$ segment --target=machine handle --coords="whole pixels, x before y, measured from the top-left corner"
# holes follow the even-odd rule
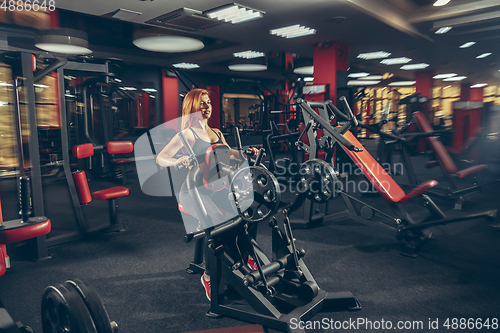
[[[355,146],[347,139],[342,135],[337,132],[329,123],[329,122],[324,119],[311,108],[303,99],[299,98],[297,102],[304,111],[305,111],[318,123],[340,143],[348,149],[350,150],[354,150]]]
[[[341,96],[340,99],[340,101],[343,105],[345,111],[346,111],[350,121],[352,122],[354,126],[358,126],[358,121],[354,115],[349,105],[345,96]]]

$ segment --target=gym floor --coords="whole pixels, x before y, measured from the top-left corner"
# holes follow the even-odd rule
[[[359,317],[371,322],[391,321],[394,332],[454,332],[442,325],[448,320],[464,318],[500,319],[500,231],[490,226],[491,222],[474,220],[434,228],[432,240],[421,250],[418,258],[408,258],[399,254],[402,244],[392,235],[382,232],[377,228],[344,220],[317,226],[311,229],[295,229],[294,234],[298,246],[306,250],[305,262],[321,288],[327,291],[351,291],[363,307],[359,312],[318,313],[311,320],[357,321]],[[119,219],[128,227],[126,231],[107,234],[50,249],[50,259],[35,262],[19,259],[12,255],[12,266],[0,280],[0,298],[12,317],[42,333],[40,313],[41,296],[47,286],[77,278],[95,287],[102,299],[111,319],[118,323],[120,332],[184,332],[244,325],[241,321],[228,318],[212,319],[204,315],[209,306],[198,275],[190,275],[184,272],[192,258],[194,244],[184,242],[185,231],[175,197],[149,197],[141,192],[137,177],[130,166],[129,181],[130,195],[119,199]],[[485,190],[480,199],[468,208],[468,212],[499,208],[500,188],[493,186]],[[103,202],[94,204],[92,211],[86,210],[87,216],[98,222],[108,220],[107,204]],[[262,248],[270,251],[270,229],[262,223],[257,239]],[[402,330],[394,329],[398,321],[408,321],[407,325],[422,323],[424,327]],[[53,215],[72,214],[71,210],[52,207],[45,213],[49,218]],[[461,212],[452,211],[449,203],[437,201],[447,214],[456,215]],[[113,183],[100,182],[91,184],[92,190],[118,185]],[[439,181],[437,172],[423,169],[429,176]],[[357,332],[383,331],[361,326]],[[439,319],[438,329],[429,329],[429,323]],[[422,209],[412,205],[411,212],[419,215]],[[60,198],[67,196],[65,191],[56,192]],[[307,332],[321,332],[313,329]],[[459,329],[454,331],[475,331]]]

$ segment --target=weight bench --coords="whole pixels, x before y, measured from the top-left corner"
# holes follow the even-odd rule
[[[116,200],[116,198],[129,195],[129,189],[121,186],[117,186],[97,191],[91,193],[85,171],[81,170],[73,171],[73,177],[77,191],[79,200],[81,205],[85,205],[89,203],[94,199],[99,200],[104,200],[108,201],[110,224],[112,227],[116,227],[121,231],[125,230],[124,226],[118,223],[118,206]],[[86,158],[94,155],[94,147],[90,142],[85,144],[77,145],[73,147],[72,154],[75,158],[80,159]],[[110,143],[113,148],[113,142],[109,142],[108,146]]]
[[[464,169],[459,170],[453,159],[446,148],[438,137],[425,137],[432,150],[437,158],[437,161],[432,161],[426,164],[426,167],[432,167],[439,164],[451,187],[442,194],[435,192],[429,193],[438,197],[455,201],[454,209],[460,210],[465,200],[465,196],[466,194],[480,190],[485,186],[500,182],[500,179],[484,184],[476,184],[473,186],[465,188],[461,188],[457,180],[476,175],[487,168],[487,164],[482,164],[474,165]],[[418,111],[412,114],[416,124],[421,132],[428,133],[433,131],[432,127],[422,112]]]
[[[345,211],[328,215],[323,218],[323,222],[344,218],[348,218],[366,224],[373,224],[369,221],[376,215],[391,224],[382,222],[375,224],[383,226],[385,230],[393,232],[398,240],[404,240],[408,243],[401,254],[415,258],[419,249],[431,237],[430,227],[480,218],[496,218],[496,210],[491,210],[474,214],[469,214],[458,217],[448,218],[426,193],[438,184],[435,180],[425,182],[407,194],[401,188],[393,179],[348,130],[357,123],[345,98],[341,96],[340,100],[344,105],[349,121],[341,127],[333,128],[330,123],[317,114],[305,101],[299,99],[298,102],[301,108],[311,116],[324,130],[324,134],[332,144],[340,146],[358,167],[377,191],[391,207],[395,215],[392,216],[376,208],[349,194],[342,187],[337,191],[342,198],[346,207]],[[432,216],[418,222],[405,210],[404,205],[420,196]],[[336,113],[342,112],[334,107]],[[332,103],[328,101],[324,103]]]

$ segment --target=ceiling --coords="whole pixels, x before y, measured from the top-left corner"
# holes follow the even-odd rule
[[[251,50],[261,51],[278,58],[285,53],[293,53],[300,57],[312,57],[314,45],[330,41],[343,41],[348,43],[351,71],[362,70],[375,74],[394,73],[395,77],[413,79],[415,72],[399,70],[400,65],[387,66],[373,60],[369,61],[357,59],[359,53],[375,51],[386,51],[392,53],[391,57],[407,57],[413,59],[411,63],[426,62],[434,73],[454,73],[467,76],[467,82],[500,85],[500,0],[452,0],[444,7],[432,7],[433,0],[241,0],[237,3],[266,12],[263,18],[238,24],[223,23],[201,30],[165,29],[166,33],[196,37],[204,40],[206,47],[199,51],[184,53],[158,53],[140,50],[131,43],[134,30],[147,28],[152,19],[183,7],[203,11],[226,4],[224,0],[87,0],[83,1],[57,0],[57,8],[62,9],[60,25],[87,30],[94,58],[120,57],[125,62],[145,63],[166,66],[179,62],[190,62],[199,64],[201,68],[195,71],[218,72],[227,72],[227,62],[233,58],[232,52]],[[268,30],[298,24],[316,29],[316,34],[302,37],[287,39],[270,35]],[[255,74],[264,77],[286,77],[280,61],[279,65],[273,66],[265,73]],[[110,19],[120,8],[141,13],[127,20]],[[446,34],[438,35],[434,32],[442,26],[449,26],[453,29]],[[475,45],[467,49],[459,49],[460,44],[475,40]],[[491,51],[491,56],[476,60],[476,55]],[[72,12],[87,14],[86,19],[76,19]],[[449,84],[436,79],[435,86],[441,86]]]

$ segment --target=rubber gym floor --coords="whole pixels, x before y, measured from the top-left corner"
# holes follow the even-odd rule
[[[421,250],[418,258],[410,258],[399,255],[402,244],[392,235],[382,232],[377,228],[347,220],[322,224],[310,229],[295,229],[294,234],[298,246],[306,250],[305,262],[321,288],[327,291],[351,291],[363,308],[358,312],[317,313],[311,320],[357,321],[359,317],[371,322],[390,321],[394,332],[444,332],[485,331],[472,329],[449,329],[444,326],[447,319],[452,323],[453,318],[492,320],[500,317],[500,231],[485,220],[474,220],[434,228],[432,240]],[[137,176],[131,165],[128,173],[130,195],[119,199],[119,219],[127,227],[126,231],[106,234],[49,249],[50,259],[35,261],[26,260],[21,254],[24,243],[10,248],[12,266],[0,280],[0,298],[13,318],[41,333],[40,305],[42,294],[47,286],[76,278],[94,286],[101,297],[111,319],[118,323],[120,332],[184,332],[246,325],[242,322],[231,318],[212,319],[204,315],[209,306],[198,275],[187,274],[185,270],[192,258],[194,243],[184,243],[185,229],[174,197],[149,197],[141,192]],[[72,212],[64,182],[55,182],[44,187],[46,215],[53,220],[55,233],[72,228]],[[488,188],[467,208],[467,212],[500,208],[500,187],[494,186]],[[107,203],[94,201],[84,211],[89,223],[105,223],[108,218]],[[258,240],[261,247],[270,251],[270,230],[265,223],[259,226]],[[419,168],[423,179],[443,180],[438,171]],[[423,327],[399,330],[394,328],[398,321],[422,323]],[[115,181],[91,182],[91,191],[118,185]],[[339,331],[381,332],[388,331],[361,326],[356,329],[344,329]],[[461,212],[452,211],[449,203],[436,200],[446,213],[452,216]],[[15,198],[2,195],[4,209],[15,206]],[[410,207],[411,213],[420,214],[424,208],[415,205]],[[422,155],[413,158],[416,166],[426,160]],[[429,322],[439,320],[437,329],[429,328]],[[370,198],[371,203],[383,205],[380,198]],[[5,220],[17,217],[4,214]]]

